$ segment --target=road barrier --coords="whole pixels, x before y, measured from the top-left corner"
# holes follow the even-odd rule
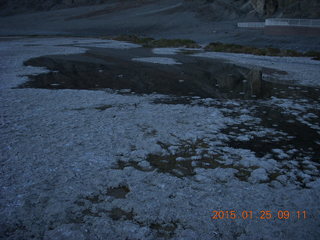
[[[265,26],[290,26],[301,27],[305,27],[320,28],[320,19],[297,19],[279,18],[272,18],[270,19],[266,19],[265,22]]]
[[[320,19],[299,19],[277,18],[271,18],[264,21],[266,22],[240,22],[237,24],[239,28],[258,29],[264,29],[265,34],[276,35],[309,35],[320,36]]]

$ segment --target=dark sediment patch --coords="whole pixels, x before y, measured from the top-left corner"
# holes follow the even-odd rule
[[[193,100],[192,97],[175,97],[174,96],[170,97],[158,98],[153,101],[154,104],[171,104],[175,105],[176,104],[187,104],[185,105],[193,104]]]
[[[118,186],[120,187],[110,188],[108,189],[106,195],[111,196],[115,198],[126,198],[126,196],[130,191],[130,189],[126,186]]]
[[[319,60],[320,54],[320,52],[314,51],[309,51],[305,53],[295,51],[295,50],[282,49],[270,47],[266,48],[259,48],[251,46],[247,46],[235,44],[226,44],[218,42],[213,42],[215,43],[211,43],[204,48],[209,51],[221,52],[242,53],[258,55],[267,56],[280,56],[301,57],[311,57],[315,60]]]
[[[25,62],[26,65],[46,67],[53,72],[41,74],[34,76],[29,76],[30,81],[20,86],[20,87],[56,89],[84,89],[99,90],[108,88],[116,90],[129,89],[136,93],[157,93],[180,96],[194,96],[220,98],[232,98],[247,99],[270,96],[270,88],[266,84],[261,82],[261,74],[259,70],[253,70],[216,60],[192,58],[182,55],[174,57],[183,64],[177,65],[167,65],[139,62],[132,61],[131,59],[137,57],[147,57],[154,56],[149,49],[111,50],[107,50],[93,49],[85,54],[72,55],[66,56],[48,56],[31,59]]]
[[[105,200],[101,198],[99,194],[95,194],[97,195],[87,196],[84,198],[89,201],[93,204],[95,204],[100,203],[104,201]]]
[[[140,166],[138,162],[134,161],[125,161],[119,160],[113,168],[114,169],[120,169],[122,170],[127,167],[132,167],[140,171],[149,172],[149,171],[153,171],[153,168],[147,168]]]
[[[97,110],[103,111],[107,109],[112,108],[112,105],[102,105],[94,108]]]
[[[171,47],[175,47],[196,48],[200,48],[200,47],[195,41],[188,39],[155,39],[148,37],[140,37],[133,35],[121,35],[123,36],[111,37],[102,37],[105,39],[111,39],[113,40],[124,41],[143,45],[143,47],[156,48]]]
[[[316,141],[319,141],[320,137],[319,131],[307,125],[296,119],[298,117],[292,114],[284,113],[280,107],[272,106],[258,106],[253,113],[253,115],[261,120],[258,126],[263,128],[274,129],[286,135],[273,135],[260,137],[255,136],[249,141],[243,141],[231,140],[227,142],[228,146],[235,148],[248,149],[256,153],[256,157],[262,157],[268,154],[272,154],[273,158],[279,161],[288,160],[287,158],[280,158],[277,153],[273,153],[273,149],[281,149],[285,151],[288,151],[296,149],[297,151],[288,156],[292,160],[301,158],[304,156],[309,156],[314,161],[319,162],[320,151],[319,146]],[[240,136],[247,133],[254,132],[256,126],[245,125],[234,125],[231,127],[224,129],[222,132],[226,134],[233,132]],[[315,109],[311,112],[319,117],[313,120],[313,124],[317,125],[318,120],[320,116],[320,111]],[[245,132],[239,130],[245,128]]]
[[[178,226],[176,222],[171,222],[169,223],[154,223],[150,224],[150,228],[156,231],[157,237],[161,238],[168,239],[173,237]]]
[[[134,216],[136,215],[132,212],[134,211],[129,212],[125,211],[120,208],[113,208],[109,213],[109,215],[112,219],[116,221],[121,220],[128,220],[132,221]]]
[[[175,154],[170,151],[171,145],[160,142],[157,143],[168,153],[158,155],[160,154],[148,154],[146,160],[151,164],[146,170],[136,162],[132,161],[130,162],[118,161],[117,169],[122,169],[126,167],[132,167],[140,171],[152,171],[156,170],[162,173],[167,173],[178,178],[191,177],[196,175],[196,169],[202,168],[203,169],[214,169],[218,168],[223,169],[236,169],[235,177],[242,181],[247,181],[252,171],[258,168],[257,166],[245,167],[241,165],[229,164],[225,164],[218,153],[209,153],[209,147],[203,140],[199,139],[194,142],[182,140],[180,144],[174,147],[177,147]],[[200,149],[202,153],[198,153]]]
[[[86,222],[90,218],[95,217],[93,218],[102,217],[109,217],[116,221],[121,220],[125,221],[126,220],[133,220],[133,218],[136,214],[132,210],[129,212],[117,207],[113,207],[112,209],[106,208],[105,204],[110,196],[116,199],[124,199],[129,191],[130,192],[129,188],[126,186],[118,186],[120,187],[109,188],[105,191],[99,191],[93,194],[86,196],[81,196],[74,202],[74,206],[70,208],[67,212],[67,220],[66,218],[67,223],[71,223],[82,224]]]
[[[296,98],[305,95],[316,98],[320,96],[315,88],[301,87],[302,90],[296,91],[283,84],[269,82],[262,80],[262,72],[270,72],[270,69],[249,69],[219,60],[207,59],[191,58],[182,54],[175,55],[173,58],[182,63],[178,65],[167,65],[132,61],[133,58],[142,57],[160,57],[154,54],[148,49],[141,48],[125,50],[103,49],[93,48],[84,54],[80,54],[64,56],[49,56],[34,58],[25,62],[25,65],[44,67],[48,68],[52,72],[29,76],[30,80],[18,87],[25,88],[68,89],[85,89],[94,90],[109,89],[118,90],[129,89],[134,92],[140,94],[145,94],[156,93],[179,96],[199,96],[203,98],[238,99],[252,99],[267,98],[271,96]]]

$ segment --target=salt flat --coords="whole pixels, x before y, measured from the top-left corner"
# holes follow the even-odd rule
[[[0,80],[1,192],[1,230],[0,235],[2,239],[185,239],[317,239],[320,233],[320,208],[318,203],[320,195],[319,160],[320,128],[318,119],[320,115],[319,94],[312,98],[307,94],[303,94],[305,82],[301,80],[300,85],[287,86],[287,90],[281,95],[258,99],[229,99],[171,96],[156,93],[150,94],[138,94],[109,89],[88,90],[68,89],[14,88],[28,80],[25,75],[51,73],[48,69],[23,66],[23,62],[31,58],[47,55],[83,54],[92,46],[120,49],[139,46],[119,42],[85,38],[42,38],[30,39],[20,38],[1,40]],[[239,219],[211,219],[215,210],[236,211]],[[288,210],[291,214],[290,219],[278,219],[278,210]],[[260,219],[262,210],[272,212],[272,219]],[[243,219],[241,215],[242,211],[253,211],[253,218]],[[297,218],[297,211],[307,211],[307,219]],[[319,83],[312,81],[313,90],[318,91]],[[178,58],[178,54],[169,57]],[[309,62],[303,61],[303,66]]]

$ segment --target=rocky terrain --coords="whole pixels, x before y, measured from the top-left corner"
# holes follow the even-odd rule
[[[187,5],[191,3],[195,4],[200,11],[205,8],[213,13],[214,15],[217,10],[224,13],[223,16],[225,19],[239,15],[246,15],[250,16],[256,14],[263,18],[272,16],[285,17],[316,18],[320,17],[320,2],[317,0],[241,0],[185,0],[185,4]],[[150,2],[156,2],[156,0],[137,0],[133,1],[123,0],[119,1],[111,0],[34,0],[30,1],[24,0],[1,0],[0,5],[2,9],[0,12],[3,15],[8,15],[36,11],[43,11],[82,6],[89,5],[93,5],[118,2],[120,4],[127,4],[129,3],[135,5],[146,4]]]
[[[261,16],[269,17],[272,16],[282,17],[297,18],[320,18],[320,1],[318,0],[308,1],[310,0],[250,0],[250,2],[254,8],[259,14]]]

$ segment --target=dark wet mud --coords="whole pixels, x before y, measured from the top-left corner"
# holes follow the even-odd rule
[[[115,198],[125,198],[126,196],[130,191],[130,189],[126,186],[118,186],[120,187],[113,188],[109,188],[106,195],[111,196]]]
[[[278,83],[273,83],[262,80],[262,71],[259,69],[249,69],[217,60],[192,58],[183,54],[175,55],[174,58],[183,64],[175,65],[165,65],[132,61],[132,58],[143,57],[154,57],[150,49],[138,48],[140,49],[120,50],[108,50],[92,49],[85,54],[81,54],[65,56],[48,56],[31,59],[25,62],[25,65],[32,66],[45,67],[52,71],[51,72],[29,77],[30,81],[19,87],[26,88],[67,89],[80,89],[99,90],[108,88],[116,90],[129,89],[133,92],[143,94],[157,93],[178,96],[199,96],[205,98],[240,99],[250,99],[267,98],[272,96],[281,97],[290,95],[293,99],[301,95],[306,95],[309,97],[317,98],[319,94],[316,89],[303,87],[303,91],[296,91]]]
[[[298,150],[289,155],[291,160],[296,159],[304,156],[308,156],[315,161],[320,162],[320,146],[318,142],[320,139],[320,132],[296,119],[294,115],[285,114],[279,107],[273,106],[267,107],[269,108],[259,106],[254,112],[254,116],[260,118],[261,120],[259,127],[274,129],[285,134],[286,135],[273,135],[260,137],[256,136],[249,141],[229,141],[228,145],[235,148],[248,149],[256,153],[257,157],[262,157],[270,153],[274,159],[281,161],[282,159],[272,152],[273,149],[281,149],[287,151],[294,149]],[[231,131],[239,135],[257,130],[257,126],[252,126],[238,125],[231,128],[224,129],[223,132],[227,134],[231,132]],[[308,120],[315,125],[319,124],[320,109],[315,109],[311,112],[317,116],[313,121]]]

